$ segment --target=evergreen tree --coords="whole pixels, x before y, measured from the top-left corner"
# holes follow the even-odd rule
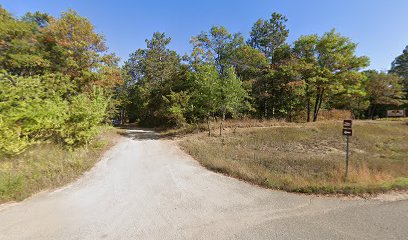
[[[405,99],[408,100],[408,45],[404,50],[402,54],[397,57],[392,63],[390,73],[394,73],[403,78],[403,88],[405,92]]]

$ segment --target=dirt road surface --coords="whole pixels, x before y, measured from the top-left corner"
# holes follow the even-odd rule
[[[125,138],[105,155],[105,156],[94,168],[78,181],[64,188],[49,192],[44,192],[20,203],[7,204],[0,206],[0,240],[54,240],[139,239],[339,239],[408,239],[408,200],[389,201],[354,199],[343,199],[302,195],[264,189],[206,170],[190,157],[181,151],[173,141],[159,140],[155,133],[139,130],[130,130],[130,138]]]

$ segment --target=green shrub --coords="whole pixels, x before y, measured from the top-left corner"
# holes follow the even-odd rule
[[[103,121],[106,114],[107,109],[108,105],[108,99],[105,98],[102,91],[95,88],[91,98],[83,94],[78,95],[73,98],[69,107],[68,116],[67,120],[64,125],[61,129],[61,136],[65,143],[71,146],[77,146],[85,144],[88,144],[91,139],[97,134],[97,126]]]
[[[80,93],[70,92],[71,86],[69,78],[62,75],[51,74],[42,76],[30,77],[19,77],[7,74],[6,72],[0,72],[0,154],[14,155],[20,153],[30,145],[46,140],[50,140],[73,147],[88,143],[97,132],[96,128],[104,119],[107,110],[109,99],[105,97],[104,92],[98,88],[94,88],[92,93]]]
[[[21,133],[21,128],[15,127],[13,127],[6,123],[0,115],[0,152],[6,153],[9,154],[15,154],[20,152],[25,149],[28,145],[28,140],[20,137]]]

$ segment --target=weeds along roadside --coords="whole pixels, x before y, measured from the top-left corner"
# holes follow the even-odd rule
[[[54,189],[73,181],[94,166],[94,165],[101,157],[104,152],[115,144],[119,139],[118,130],[111,127],[104,126],[99,128],[97,137],[86,146],[70,150],[53,143],[42,143],[34,145],[19,155],[9,157],[3,156],[0,157],[0,203],[11,201],[20,201],[40,191],[48,189]]]
[[[222,137],[206,137],[207,133],[192,134],[181,139],[180,146],[208,169],[218,172],[269,188],[278,189],[294,192],[328,194],[361,194],[385,192],[389,190],[408,189],[408,145],[406,141],[408,137],[408,128],[405,121],[357,121],[355,125],[356,134],[353,138],[351,144],[351,175],[348,181],[344,181],[344,170],[345,144],[341,132],[342,123],[338,121],[328,121],[315,124],[283,124],[279,126],[227,129]]]

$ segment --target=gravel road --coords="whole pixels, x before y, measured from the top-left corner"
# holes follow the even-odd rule
[[[174,142],[167,140],[159,140],[154,133],[140,130],[129,130],[129,138],[125,138],[105,155],[103,159],[89,172],[79,180],[67,187],[50,192],[44,192],[20,203],[5,204],[0,206],[0,240],[26,240],[73,239],[83,240],[110,239],[312,239],[408,239],[408,200],[388,201],[317,197],[267,190],[206,170],[190,157],[181,151]]]

